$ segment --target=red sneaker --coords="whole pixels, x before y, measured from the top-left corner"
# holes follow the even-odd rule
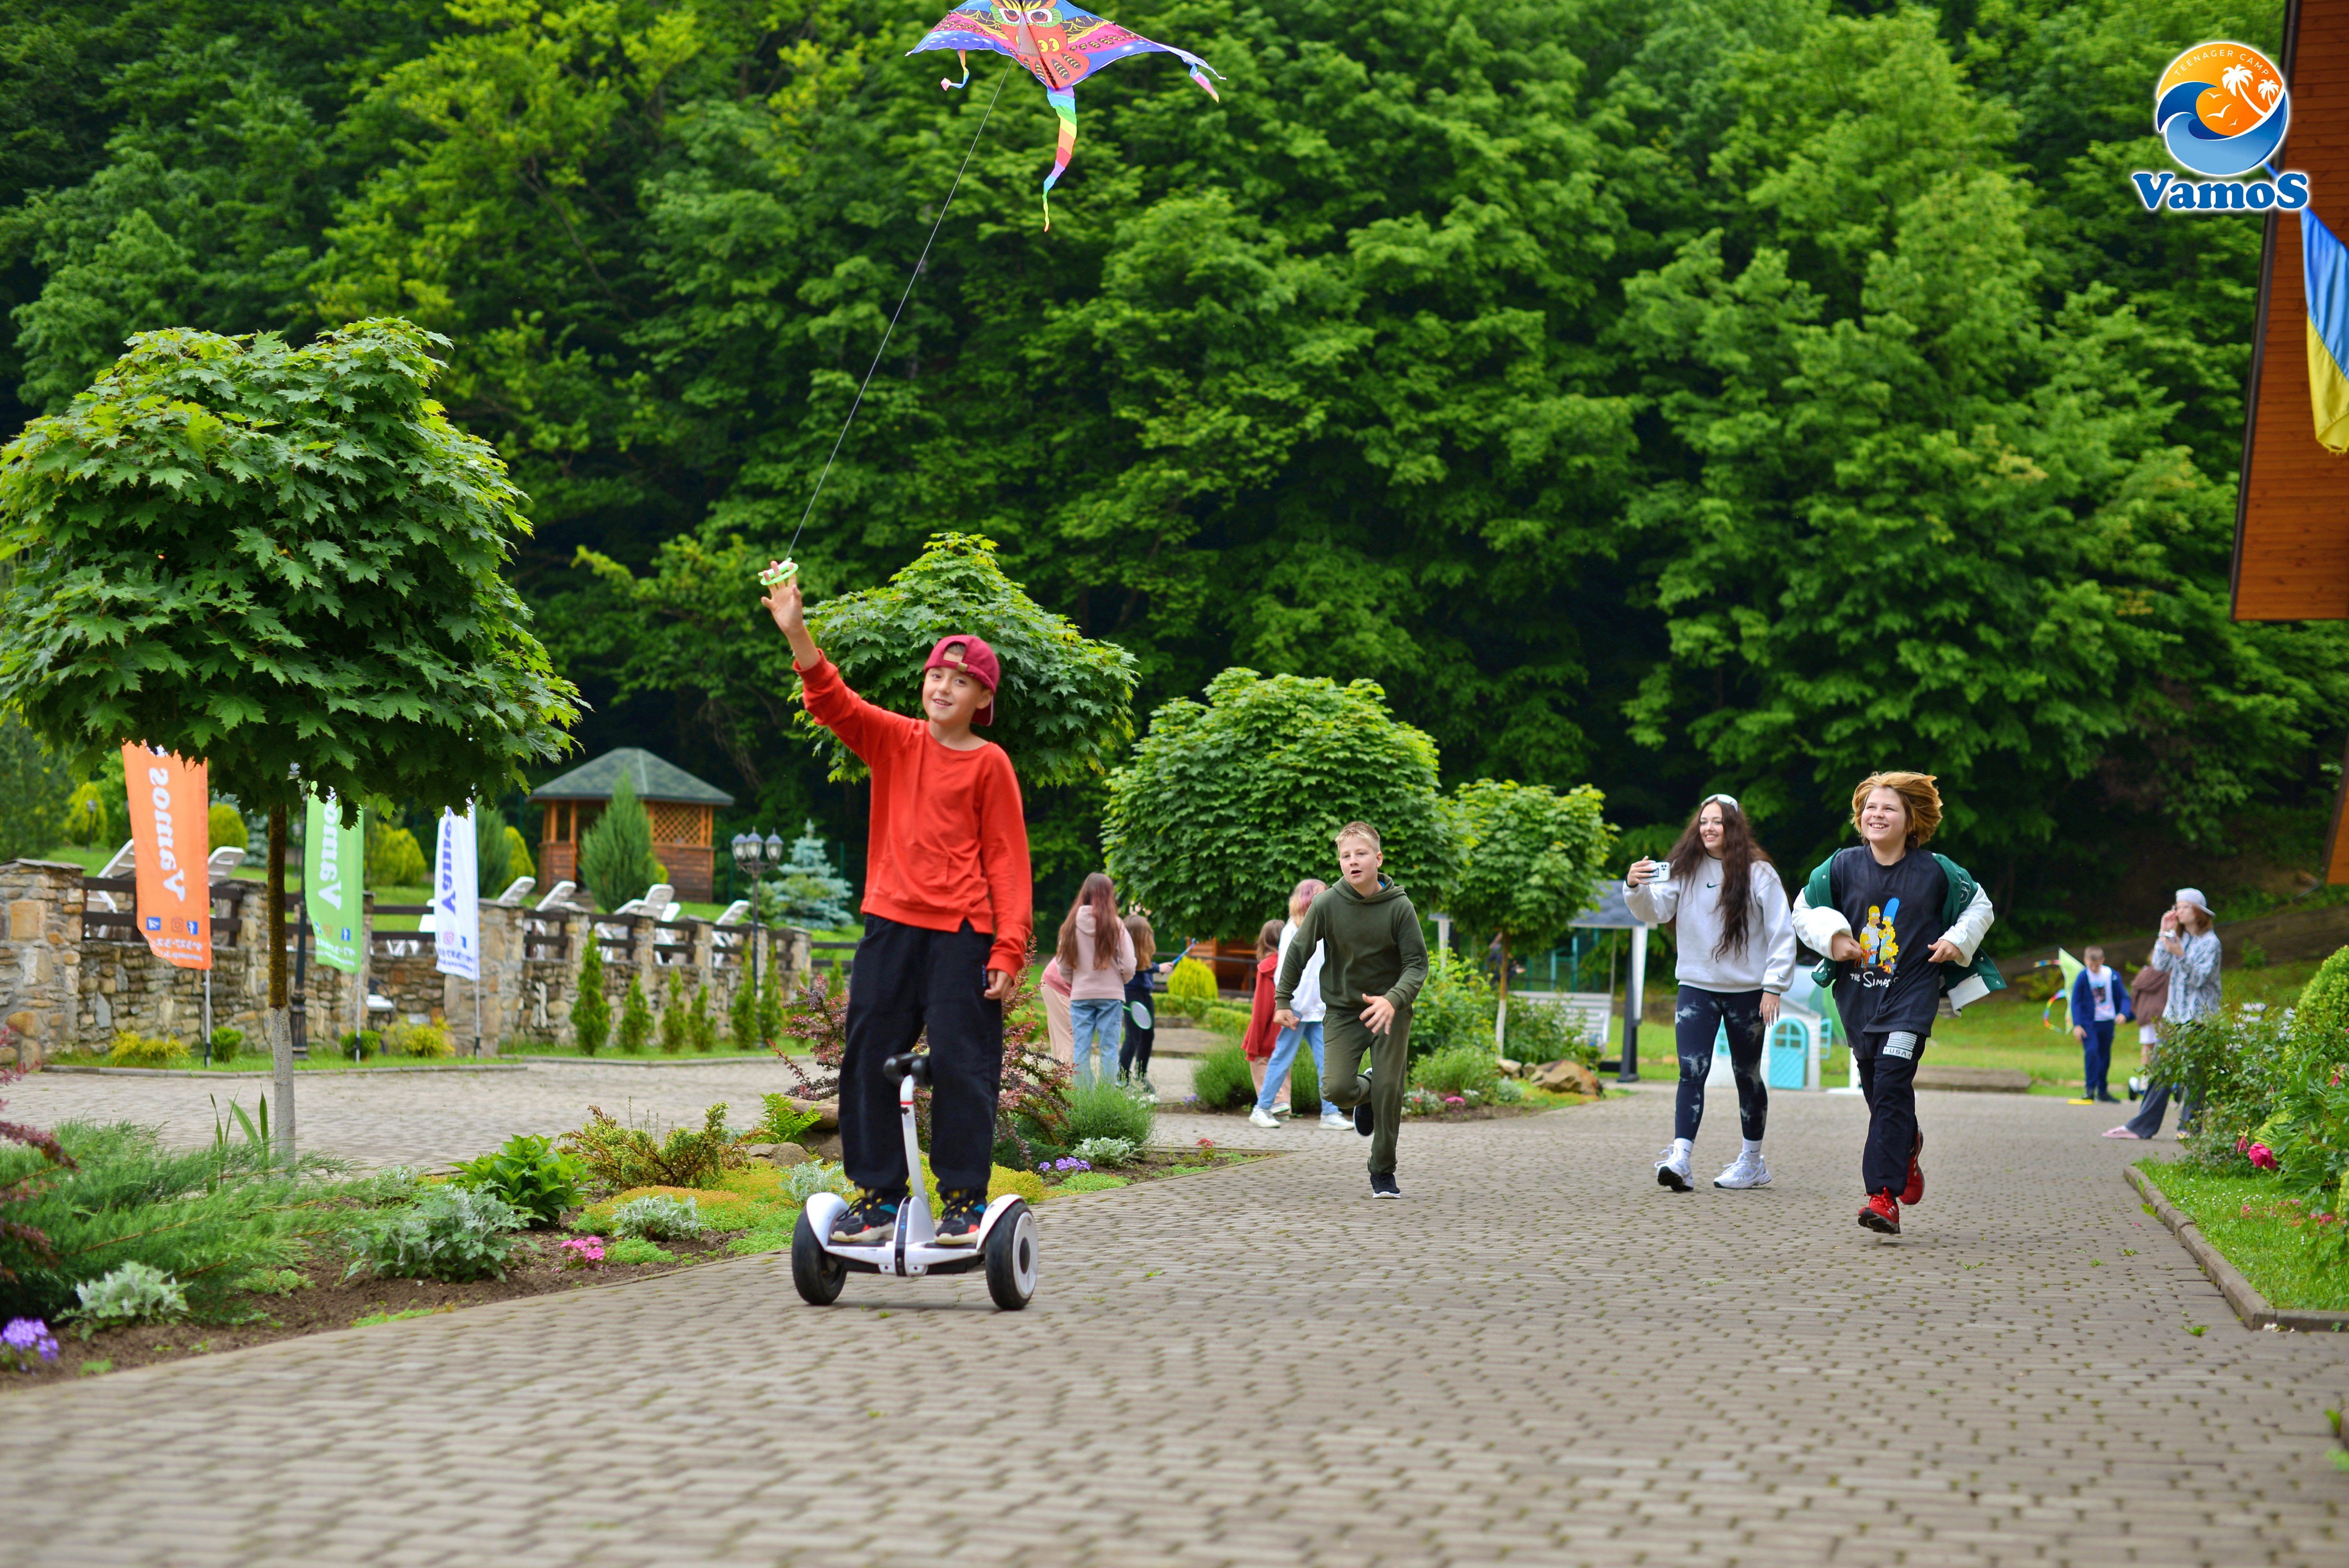
[[[1900,1228],[1899,1202],[1889,1192],[1872,1195],[1857,1214],[1857,1222],[1862,1226],[1889,1235],[1899,1235]]]
[[[1905,1186],[1899,1202],[1912,1205],[1920,1202],[1924,1189],[1924,1177],[1920,1161],[1923,1141],[1920,1130],[1916,1133]]]

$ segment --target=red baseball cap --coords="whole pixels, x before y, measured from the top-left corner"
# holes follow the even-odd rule
[[[967,674],[980,681],[988,690],[991,699],[979,708],[973,721],[978,725],[991,725],[993,714],[992,694],[999,689],[1000,667],[997,655],[987,643],[975,635],[955,634],[941,638],[932,650],[924,669],[947,668]]]

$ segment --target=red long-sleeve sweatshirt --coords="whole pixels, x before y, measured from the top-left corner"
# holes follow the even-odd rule
[[[988,742],[970,751],[955,751],[931,738],[926,722],[889,712],[865,701],[846,686],[833,662],[823,658],[812,669],[801,669],[805,709],[838,737],[873,772],[864,912],[921,929],[954,932],[968,919],[974,930],[994,935],[988,966],[1015,973],[1024,965],[1032,927],[1032,884],[1022,802],[1013,765],[1001,748]]]

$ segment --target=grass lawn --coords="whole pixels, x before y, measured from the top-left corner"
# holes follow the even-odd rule
[[[2323,1264],[2316,1257],[2307,1236],[2308,1224],[2300,1207],[2282,1196],[2276,1180],[2271,1175],[2232,1176],[2210,1174],[2180,1161],[2148,1158],[2137,1163],[2171,1203],[2192,1218],[2206,1238],[2276,1307],[2309,1310],[2349,1310],[2349,1265]]]

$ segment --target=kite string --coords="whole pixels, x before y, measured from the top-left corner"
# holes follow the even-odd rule
[[[977,147],[994,106],[1010,72],[999,71],[997,91],[991,96],[945,202],[916,262],[872,363],[859,387],[857,393],[785,553],[788,558],[794,552],[799,540],[859,408],[864,393],[885,354],[903,310],[922,271]]]

